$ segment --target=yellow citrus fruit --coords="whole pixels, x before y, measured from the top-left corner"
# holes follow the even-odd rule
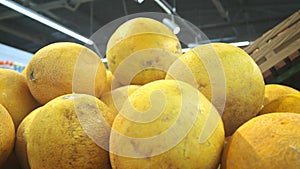
[[[109,155],[105,148],[108,148],[108,142],[110,130],[110,125],[112,125],[113,117],[110,109],[102,102],[94,96],[83,94],[70,94],[66,95],[63,95],[52,100],[39,109],[29,126],[27,138],[27,154],[30,167],[38,169],[42,168],[46,169],[64,169],[77,168],[83,169],[98,168],[109,169]]]
[[[230,135],[242,124],[253,117],[255,117],[260,110],[262,106],[264,95],[264,86],[265,88],[264,80],[259,68],[252,58],[247,53],[241,49],[232,45],[223,43],[212,43],[199,46],[190,50],[184,54],[170,66],[166,79],[175,79],[184,81],[196,87],[214,104],[220,113],[222,113],[222,118],[224,123],[226,136]]]
[[[124,103],[130,94],[131,94],[137,89],[141,86],[138,85],[126,85],[128,86],[123,86],[115,89],[109,92],[104,93],[101,97],[100,100],[104,102],[106,105],[112,109],[115,115],[119,114],[118,113],[121,109]]]
[[[16,129],[26,115],[28,114],[34,109],[40,105],[34,98],[31,94],[27,85],[25,76],[22,75],[22,74],[12,70],[4,69],[0,69],[0,104],[1,104],[7,109],[11,116],[14,122]]]
[[[111,92],[110,91],[122,86],[122,84],[116,81],[116,80],[113,76],[110,70],[106,70],[106,74],[107,80],[106,79],[105,89],[103,90],[103,94],[107,92]]]
[[[61,42],[48,45],[42,48],[34,54],[28,65],[26,75],[29,88],[33,96],[42,104],[44,104],[56,97],[74,92],[88,94],[100,97],[105,87],[106,77],[105,67],[99,56],[91,50],[79,44],[68,42]]]
[[[106,80],[105,87],[103,91],[103,93],[105,93],[109,91],[111,91],[112,83],[112,74],[110,70],[106,70]]]
[[[168,68],[173,61],[181,54],[181,49],[180,42],[170,29],[162,23],[153,19],[140,17],[142,18],[137,18],[127,21],[118,27],[109,40],[107,47],[107,51],[106,55],[109,69],[118,81],[125,85],[133,84],[142,85],[155,80],[164,79]]]
[[[289,94],[285,95],[280,97],[279,98],[272,101],[263,107],[263,108],[259,113],[259,115],[264,114],[276,112],[290,112],[299,113],[300,115],[300,93],[298,92],[299,93]]]
[[[272,101],[277,99],[278,98],[287,94],[298,93],[299,93],[299,91],[291,87],[285,85],[279,84],[268,84],[266,85],[265,86],[265,92],[264,101],[263,105],[265,106],[266,105]]]
[[[22,72],[23,75],[26,76],[27,67],[25,67]]]
[[[227,155],[230,145],[231,141],[231,137],[233,136],[229,136],[225,138],[223,151],[222,154],[221,164],[225,164],[226,163]],[[219,167],[222,169],[227,169],[226,166],[227,165],[220,165]]]
[[[293,168],[295,169],[300,167],[300,152],[299,154],[300,146],[300,114],[292,113],[281,113],[272,113],[259,116],[256,117],[243,124],[232,136],[230,142],[227,152],[223,156],[222,169],[226,168],[229,169],[266,169]]]
[[[32,121],[38,112],[42,107],[40,107],[34,110],[26,116],[20,124],[17,131],[15,145],[15,153],[18,160],[22,168],[23,169],[30,169],[29,162],[28,164],[27,148],[27,144],[29,129]]]
[[[119,113],[116,117],[111,131],[110,140],[110,156],[111,164],[113,169],[139,169],[144,167],[148,168],[189,169],[203,168],[204,169],[210,169],[218,167],[224,140],[224,130],[222,121],[220,115],[214,107],[197,89],[186,83],[180,81],[170,80],[158,80],[144,85],[137,89],[130,95]],[[214,130],[205,130],[210,127]]]
[[[10,115],[6,109],[5,108],[5,107],[0,104],[0,168],[7,159],[12,152],[13,151],[15,136],[15,127],[13,123],[13,121]]]

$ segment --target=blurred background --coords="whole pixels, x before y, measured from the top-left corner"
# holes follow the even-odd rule
[[[93,0],[25,0],[9,1],[1,0],[0,11],[0,63],[4,64],[8,60],[25,67],[33,53],[44,46],[51,43],[61,41],[68,41],[85,44],[86,40],[80,40],[58,30],[41,23],[13,9],[7,5],[11,2],[22,10],[23,9],[33,12],[62,26],[84,38],[88,38],[97,30],[108,23],[118,18],[131,14],[143,12],[159,12],[178,16],[190,22],[202,31],[208,37],[211,42],[241,43],[237,45],[243,48],[247,46],[294,13],[300,9],[300,0],[196,0]],[[300,87],[299,76],[299,52],[291,59],[285,60],[281,70],[272,68],[264,75],[267,83],[284,83],[299,89]],[[282,79],[278,82],[278,77]],[[184,46],[185,49],[190,46]]]

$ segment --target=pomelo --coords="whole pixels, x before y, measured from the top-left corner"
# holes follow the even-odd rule
[[[76,168],[84,169],[97,168],[110,169],[108,149],[108,142],[110,130],[110,125],[112,124],[113,118],[111,111],[106,105],[94,96],[83,94],[66,94],[58,97],[52,100],[38,110],[29,127],[27,138],[27,152],[29,164],[32,169],[65,169]]]
[[[109,69],[117,80],[124,85],[134,84],[137,85],[142,85],[157,80],[165,78],[166,72],[171,63],[181,54],[181,47],[180,42],[176,36],[167,26],[160,22],[150,18],[139,17],[127,21],[118,27],[115,32],[111,36],[107,45],[107,50],[106,55]]]
[[[58,42],[45,46],[36,52],[28,64],[26,74],[28,86],[33,96],[42,104],[44,104],[57,97],[65,94],[78,93],[89,94],[98,97],[101,95],[105,87],[106,77],[105,67],[99,56],[91,50],[82,45],[70,42]]]
[[[285,85],[279,84],[266,84],[265,89],[265,93],[264,104],[263,104],[264,106],[268,104],[272,101],[277,99],[282,96],[289,94],[295,93],[299,93],[299,91],[291,87]]]
[[[0,104],[0,168],[12,152],[14,147],[15,135],[15,127],[13,123],[13,121],[10,115],[6,109],[5,108],[5,107]]]
[[[0,104],[2,104],[7,110],[10,114],[14,122],[14,123],[16,130],[18,126],[26,115],[36,108],[41,105],[34,99],[28,87],[25,76],[13,70],[5,69],[0,69]]]
[[[299,91],[291,87],[285,85],[279,84],[266,84],[265,87],[265,92],[264,101],[263,105],[265,106],[266,105],[272,101],[277,99],[282,96],[289,94],[295,93],[299,93]]]
[[[159,80],[143,85],[132,93],[124,104],[114,121],[110,137],[110,156],[111,164],[113,169],[123,169],[158,168],[179,169],[177,168],[192,169],[210,169],[218,167],[224,140],[224,130],[222,121],[220,115],[214,107],[197,89],[186,83],[180,81],[170,80]],[[214,130],[204,130],[211,126]],[[203,135],[209,136],[203,140]],[[207,133],[209,131],[213,132]]]
[[[299,168],[300,164],[299,157],[300,159],[300,114],[292,113],[272,113],[258,116],[244,123],[232,136],[230,140],[230,144],[228,144],[222,161],[222,169],[270,169],[289,168],[294,169]]]
[[[42,107],[40,107],[34,110],[26,116],[20,124],[17,130],[15,145],[15,151],[16,157],[18,160],[22,168],[23,169],[30,169],[29,163],[28,162],[27,149],[27,145],[28,135],[31,123],[34,118],[38,112]]]
[[[184,54],[170,66],[166,79],[173,79],[185,81],[197,88],[211,101],[222,115],[222,118],[224,123],[226,136],[230,136],[241,125],[248,120],[256,116],[261,109],[263,103],[265,83],[261,72],[258,66],[248,54],[240,48],[229,44],[221,43],[212,43],[210,44],[201,45],[190,50]]]
[[[100,100],[103,101],[106,105],[112,109],[115,115],[119,114],[118,113],[121,109],[124,103],[129,96],[131,94],[137,89],[141,86],[138,85],[126,85],[128,86],[123,86],[115,89],[109,92],[104,93],[101,97]]]
[[[272,101],[263,107],[263,108],[259,113],[259,115],[276,112],[292,112],[300,114],[300,93],[298,92],[299,93],[289,94],[285,95],[280,97],[279,98]]]

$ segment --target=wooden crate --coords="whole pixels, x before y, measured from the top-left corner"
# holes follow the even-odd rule
[[[289,73],[288,72],[292,67],[297,66],[299,67],[300,53],[300,51],[298,50],[283,60],[282,60],[276,64],[268,70],[267,70],[263,72],[263,76],[266,82],[270,82],[282,75],[282,71],[283,72]],[[288,75],[290,76],[294,75],[292,74]]]
[[[287,58],[293,56],[297,52],[299,51],[300,47],[300,10],[299,10],[276,26],[264,34],[253,43],[249,46],[244,49],[255,61],[259,66],[261,70],[264,74],[270,74],[270,69],[275,66],[279,67],[284,65],[285,63],[281,61]]]

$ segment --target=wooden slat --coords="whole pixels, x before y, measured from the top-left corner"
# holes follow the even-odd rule
[[[297,22],[299,22],[300,16],[300,10],[299,10],[285,20],[276,26],[272,29],[267,32],[262,36],[256,40],[255,40],[253,44],[245,48],[244,50],[251,55],[256,49],[261,49],[262,46],[266,45],[267,42],[278,35],[281,32],[285,29]]]
[[[295,52],[294,51],[299,49],[300,47],[300,38],[295,41],[295,42],[290,45],[289,46],[289,47],[282,50],[278,53],[269,59],[265,62],[264,62],[260,65],[259,66],[262,72],[263,72],[269,69],[279,62],[287,57],[291,54]]]
[[[270,58],[278,53],[279,52],[275,50],[277,49],[278,50],[282,44],[283,44],[286,42],[292,43],[298,39],[300,35],[300,22],[298,22],[291,27],[283,34],[274,38],[268,43],[267,43],[261,47],[260,48],[259,50],[251,55],[254,60],[256,61],[262,57]]]
[[[278,63],[291,55],[300,48],[300,10],[295,13],[269,31],[259,38],[251,45],[244,49],[254,60],[259,66],[262,72],[266,71]]]

